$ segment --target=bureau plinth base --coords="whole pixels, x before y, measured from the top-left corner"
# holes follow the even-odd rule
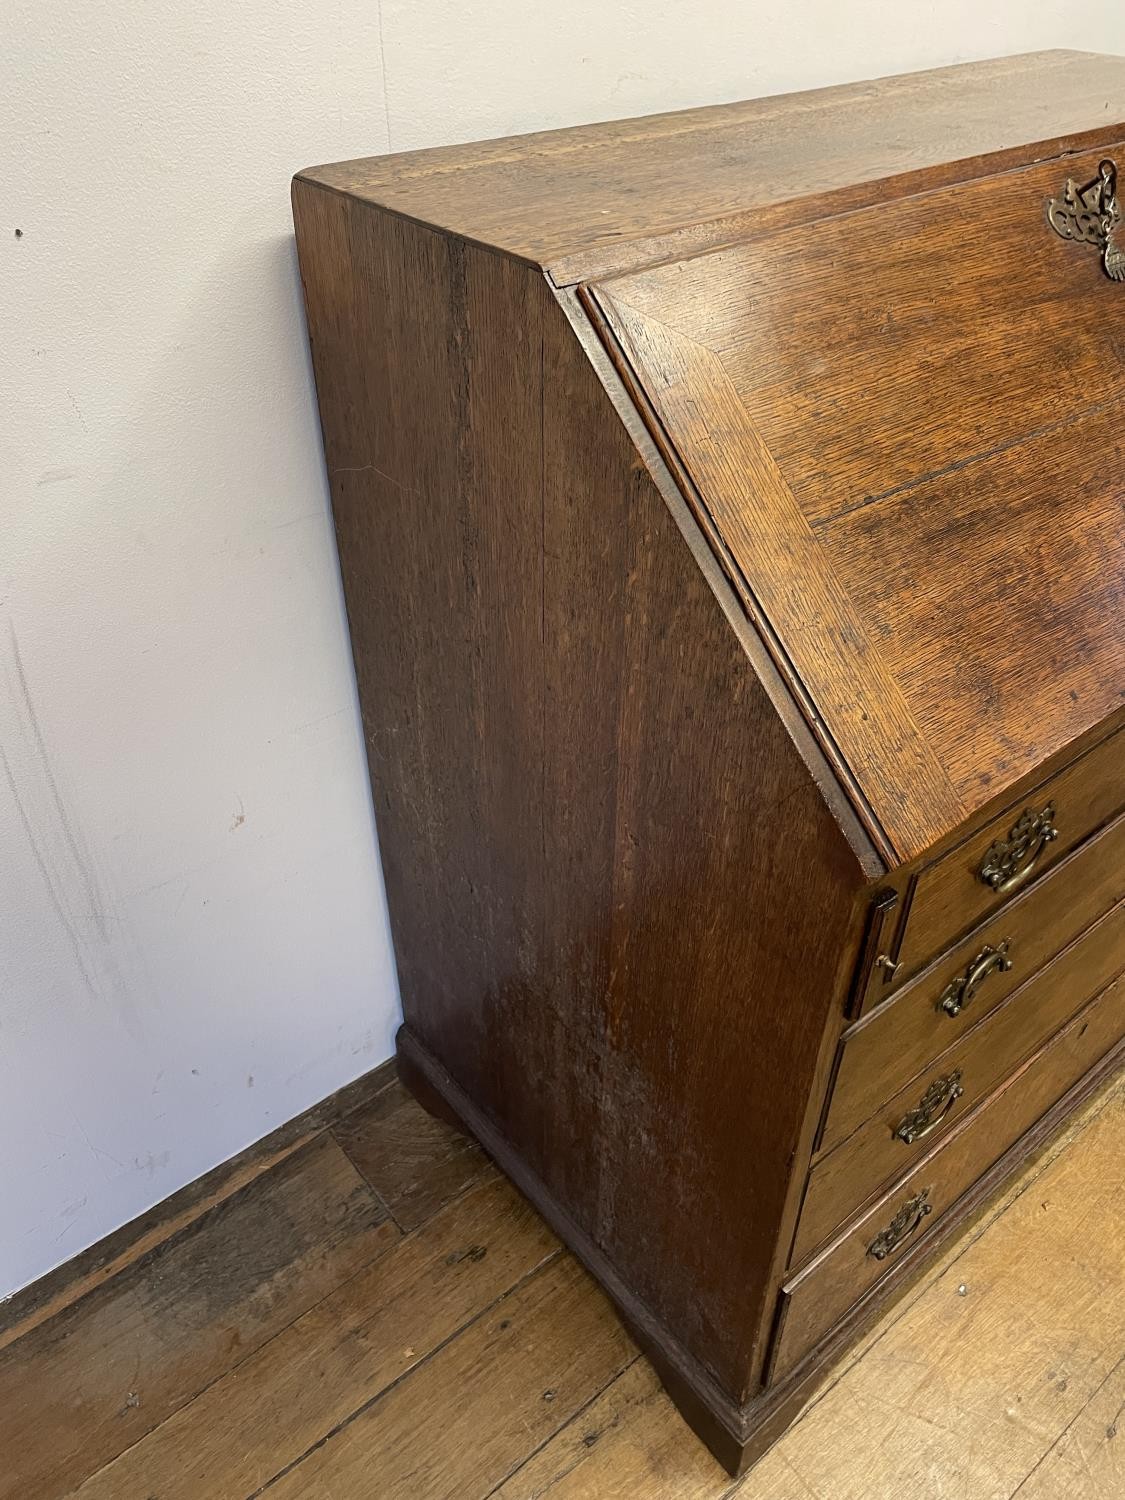
[[[868,1326],[907,1292],[938,1251],[988,1207],[998,1190],[1059,1130],[1078,1107],[1125,1066],[1125,1041],[1112,1050],[964,1195],[960,1202],[913,1252],[908,1250],[882,1281],[838,1323],[835,1329],[791,1374],[744,1404],[733,1402],[698,1361],[691,1357],[632,1295],[592,1239],[564,1208],[425,1046],[403,1024],[396,1036],[396,1061],[402,1083],[428,1112],[476,1140],[604,1289],[629,1330],[653,1366],[680,1413],[719,1462],[733,1477],[743,1474],[765,1454],[803,1410],[832,1369]]]

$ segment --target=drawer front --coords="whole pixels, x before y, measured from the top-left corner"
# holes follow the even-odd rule
[[[962,1194],[1119,1042],[1125,1029],[1125,980],[1116,981],[1091,1002],[1056,1037],[887,1196],[782,1289],[782,1306],[769,1380],[785,1376],[896,1263],[912,1247],[925,1240]]]
[[[1042,1046],[1072,1014],[1125,970],[1125,904],[1123,900],[1011,995],[978,1026],[955,1043],[921,1077],[911,1083],[812,1169],[792,1256],[794,1266],[806,1260],[855,1212],[929,1151],[1002,1082],[1024,1058]]]
[[[833,1148],[935,1061],[950,1046],[1125,894],[1125,818],[1120,818],[1097,834],[1058,866],[1047,879],[1036,883],[879,1009],[868,1014],[845,1035],[821,1143],[822,1152]]]
[[[1091,833],[1125,807],[1125,731],[1118,731],[988,824],[985,828],[920,874],[912,896],[898,953],[894,981],[900,986],[956,937],[1001,908],[1014,892],[1028,886]]]

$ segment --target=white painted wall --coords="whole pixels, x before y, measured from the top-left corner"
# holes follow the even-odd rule
[[[0,1296],[33,1279],[389,1054],[397,1007],[299,301],[288,206],[289,175],[312,162],[746,96],[1056,44],[1125,52],[1125,16],[1115,0],[850,0],[760,4],[747,0],[578,0],[563,9],[508,0],[470,7],[425,0],[194,0],[194,4],[6,0],[0,22],[0,1097]]]

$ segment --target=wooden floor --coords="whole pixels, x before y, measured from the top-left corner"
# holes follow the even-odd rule
[[[93,1268],[76,1290],[30,1308],[0,1340],[0,1495],[20,1500],[76,1494],[86,1500],[292,1500],[445,1500],[664,1500],[993,1500],[1122,1500],[1125,1483],[1125,1084],[1103,1092],[839,1367],[800,1420],[740,1486],[727,1479],[678,1417],[598,1290],[523,1201],[472,1147],[423,1114],[393,1081],[333,1128],[307,1130],[222,1180],[205,1198],[150,1229],[136,1247]]]

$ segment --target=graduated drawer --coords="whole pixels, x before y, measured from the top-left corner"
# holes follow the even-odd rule
[[[780,1313],[769,1377],[772,1382],[787,1374],[830,1332],[850,1308],[917,1247],[921,1254],[931,1232],[965,1192],[1112,1049],[1125,1031],[1125,980],[1117,979],[1082,1010],[1056,1036],[904,1179],[782,1289]]]
[[[1125,730],[1118,730],[995,818],[982,829],[918,875],[897,954],[896,982],[899,986],[955,938],[999,909],[1015,892],[1029,885],[1096,829],[1125,808]]]
[[[1121,817],[1093,837],[989,921],[959,943],[888,1002],[861,1019],[844,1037],[820,1146],[824,1153],[840,1142],[933,1063],[954,1042],[1125,894],[1125,817]]]
[[[1038,1049],[1077,1009],[1125,969],[1125,904],[1123,900],[1004,1000],[984,1020],[946,1050],[927,1072],[907,1086],[828,1155],[820,1158],[811,1172],[795,1240],[792,1262],[798,1266],[814,1252],[849,1218],[942,1139],[1014,1070],[1021,1060]]]

